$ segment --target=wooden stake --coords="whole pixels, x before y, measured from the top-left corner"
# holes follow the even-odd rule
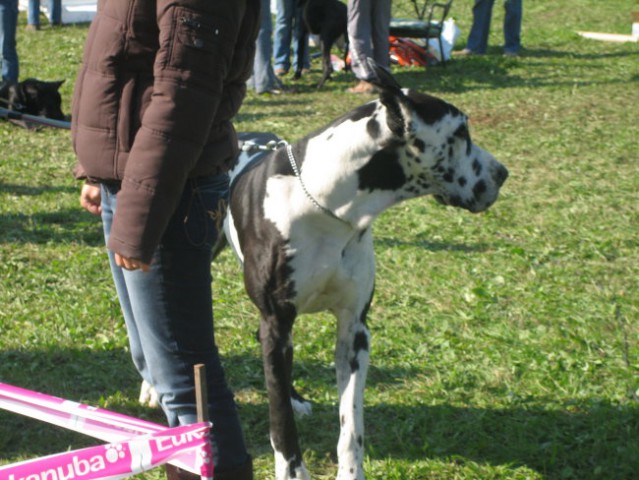
[[[198,364],[194,366],[195,386],[197,417],[198,422],[209,422],[208,407],[208,400],[206,376],[206,369],[204,364]]]

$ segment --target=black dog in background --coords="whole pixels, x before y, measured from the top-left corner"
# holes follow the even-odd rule
[[[299,5],[304,5],[303,16],[303,32],[298,41],[298,51],[297,68],[294,75],[295,80],[301,77],[304,54],[308,44],[308,33],[319,35],[322,60],[323,75],[318,85],[320,89],[330,77],[333,70],[331,59],[331,49],[340,36],[344,36],[346,44],[344,52],[344,58],[345,64],[348,50],[347,15],[347,6],[339,0],[299,0]]]
[[[0,108],[4,108],[21,113],[38,116],[42,116],[57,120],[65,120],[65,116],[61,109],[61,98],[59,90],[64,81],[44,81],[30,78],[18,83],[6,83],[0,86]]]

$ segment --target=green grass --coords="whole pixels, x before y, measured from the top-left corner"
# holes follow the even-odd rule
[[[639,1],[524,1],[524,55],[514,60],[500,56],[502,7],[496,1],[490,56],[454,60],[444,68],[394,70],[401,84],[446,98],[470,115],[473,139],[507,165],[511,173],[500,200],[485,214],[478,215],[440,206],[427,197],[403,204],[384,214],[376,224],[377,289],[369,320],[373,336],[372,361],[366,397],[366,463],[369,479],[635,479],[639,468],[639,200],[637,107],[639,94],[639,44],[604,43],[578,37],[576,30],[630,33],[631,10],[639,10]],[[78,207],[78,186],[70,174],[74,159],[67,131],[48,129],[29,132],[2,121],[0,125],[0,381],[162,422],[162,414],[137,406],[138,378],[130,362],[124,328],[107,267],[99,222]],[[244,294],[239,267],[228,251],[213,265],[217,336],[240,408],[258,479],[274,478],[259,350],[253,335],[257,313]],[[335,330],[330,316],[302,317],[296,326],[296,383],[314,402],[314,416],[299,422],[304,455],[316,479],[334,478],[338,422],[332,358]],[[364,101],[344,91],[354,82],[350,74],[340,73],[319,92],[314,89],[321,67],[314,63],[312,73],[297,83],[298,94],[268,97],[249,94],[237,120],[238,130],[273,131],[292,142]],[[23,78],[63,79],[64,110],[68,112],[86,24],[25,33],[22,13],[18,41]],[[96,444],[95,440],[10,413],[0,411],[0,464]],[[451,11],[462,31],[461,47],[470,24],[470,4],[458,1]],[[138,476],[150,480],[163,478],[160,469]]]

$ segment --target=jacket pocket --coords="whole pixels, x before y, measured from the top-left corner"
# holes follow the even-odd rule
[[[230,51],[230,42],[225,40],[225,18],[204,14],[182,7],[176,7],[173,17],[172,33],[170,41],[170,52],[168,56],[169,67],[179,70],[193,71],[206,75],[212,74],[233,52],[224,52],[225,44]]]

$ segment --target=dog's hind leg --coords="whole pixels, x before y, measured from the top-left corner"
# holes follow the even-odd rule
[[[279,312],[279,315],[264,316],[260,325],[260,336],[266,385],[269,401],[271,443],[274,451],[276,480],[310,480],[307,470],[303,463],[294,416],[290,393],[291,385],[291,351],[290,336],[294,318],[294,314]]]
[[[322,61],[322,66],[323,72],[322,77],[319,83],[317,88],[321,89],[327,80],[331,78],[333,70],[331,59],[331,48],[333,40],[330,38],[326,38],[323,35],[320,39],[321,43]]]
[[[336,372],[339,395],[340,429],[340,435],[337,448],[338,460],[338,480],[363,480],[364,438],[363,397],[369,361],[369,349],[370,333],[365,323],[365,319],[368,308],[368,303],[357,316],[350,311],[338,314],[338,336],[335,355]]]

